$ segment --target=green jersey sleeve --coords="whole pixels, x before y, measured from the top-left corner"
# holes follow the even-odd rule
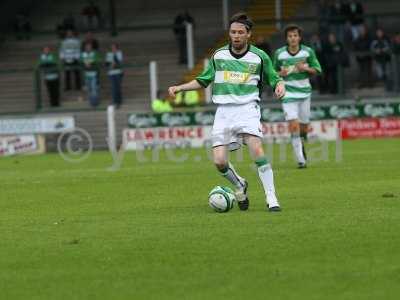
[[[278,52],[277,50],[274,54],[273,61],[273,66],[275,70],[275,71],[279,72],[281,67],[280,60],[279,62],[278,56]]]
[[[263,57],[263,73],[264,82],[268,84],[274,89],[278,82],[283,81],[283,80],[278,74],[275,69],[271,60],[267,54]]]
[[[313,68],[319,73],[323,72],[319,62],[313,49],[310,49],[310,54],[307,60],[309,67]]]
[[[199,74],[196,78],[197,81],[201,86],[206,87],[212,82],[214,81],[215,75],[215,65],[213,57],[209,62],[207,66],[203,71],[203,72]]]

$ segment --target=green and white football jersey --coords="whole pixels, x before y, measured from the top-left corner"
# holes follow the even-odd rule
[[[291,54],[286,46],[279,48],[275,53],[273,62],[275,70],[279,72],[280,70],[285,69],[288,71],[288,75],[284,78],[286,89],[286,93],[282,100],[285,103],[297,101],[302,101],[309,98],[311,95],[312,89],[309,78],[310,78],[310,74],[306,72],[300,72],[296,67],[297,62],[305,62],[310,67],[316,69],[320,73],[322,69],[313,49],[303,45],[300,45],[299,51],[295,54]]]
[[[206,87],[213,82],[212,93],[212,99],[215,104],[245,104],[254,101],[260,101],[260,97],[262,90],[264,84],[268,84],[275,88],[276,84],[283,79],[278,75],[274,69],[271,60],[267,54],[254,46],[250,45],[247,51],[241,55],[237,55],[231,51],[228,44],[215,52],[211,58],[207,67],[196,79],[202,87]]]

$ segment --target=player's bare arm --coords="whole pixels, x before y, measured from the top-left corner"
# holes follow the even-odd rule
[[[193,80],[187,83],[175,86],[172,86],[168,88],[168,92],[171,97],[175,97],[177,92],[183,91],[194,90],[202,88],[203,87],[199,84],[197,80]]]

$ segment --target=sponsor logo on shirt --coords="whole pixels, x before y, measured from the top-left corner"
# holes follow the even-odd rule
[[[224,82],[231,83],[239,84],[241,83],[245,83],[248,81],[250,74],[251,73],[246,73],[230,71],[224,71]]]

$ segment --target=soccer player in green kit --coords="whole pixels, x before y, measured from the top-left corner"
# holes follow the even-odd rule
[[[238,205],[241,210],[247,210],[249,206],[247,191],[248,182],[238,174],[228,159],[228,150],[232,151],[238,149],[243,142],[249,147],[250,153],[258,168],[258,174],[264,188],[268,210],[272,212],[277,212],[281,210],[275,191],[272,168],[265,155],[262,145],[262,133],[260,120],[261,116],[259,103],[263,84],[271,84],[278,98],[282,98],[285,93],[285,85],[274,69],[271,60],[265,52],[249,44],[253,24],[246,14],[238,13],[231,18],[229,31],[230,43],[216,51],[211,58],[208,66],[203,72],[190,82],[169,88],[169,94],[174,98],[177,92],[198,89],[213,84],[212,101],[218,105],[212,130],[213,152],[214,163],[221,174],[235,186]]]
[[[291,135],[291,141],[298,164],[299,168],[306,168],[306,155],[303,142],[307,140],[307,134],[309,130],[310,108],[311,95],[312,89],[309,78],[314,75],[321,72],[321,67],[313,49],[302,44],[302,29],[298,26],[293,24],[286,27],[284,31],[287,45],[278,49],[274,55],[274,66],[279,75],[284,79],[286,88],[286,93],[282,99],[282,105],[286,121],[289,121],[289,131]]]

